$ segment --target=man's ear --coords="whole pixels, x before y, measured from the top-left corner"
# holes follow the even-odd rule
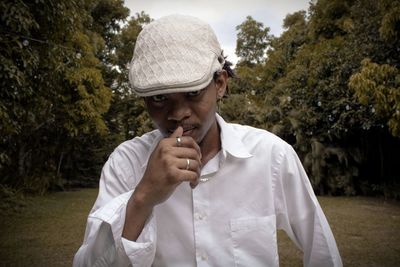
[[[227,74],[226,70],[221,70],[215,82],[217,86],[217,99],[222,99],[226,92],[228,79],[228,72]]]

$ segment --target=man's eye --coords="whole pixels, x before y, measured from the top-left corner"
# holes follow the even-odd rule
[[[200,95],[200,94],[202,90],[200,90],[196,91],[189,92],[186,94],[190,97],[192,97]]]
[[[165,95],[155,95],[150,97],[153,102],[161,102],[166,100],[167,99]]]

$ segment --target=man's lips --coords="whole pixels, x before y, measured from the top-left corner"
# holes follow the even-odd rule
[[[178,128],[179,126],[183,128],[183,135],[190,133],[190,132],[198,127],[191,125],[184,126],[180,125],[179,124]],[[171,134],[177,129],[175,128],[173,129],[168,129],[168,133]]]
[[[195,128],[196,127],[193,127],[189,128],[184,128],[183,131],[183,135],[190,135],[190,134]]]

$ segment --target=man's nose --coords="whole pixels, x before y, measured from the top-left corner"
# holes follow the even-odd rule
[[[172,104],[170,110],[169,108],[168,120],[181,121],[190,117],[192,112],[191,110],[190,103],[189,103],[183,98],[178,98],[180,99],[175,99]]]

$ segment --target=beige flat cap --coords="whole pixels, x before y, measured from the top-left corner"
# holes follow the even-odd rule
[[[156,20],[145,26],[139,35],[136,43],[132,60],[130,64],[129,75],[130,83],[135,93],[141,96],[149,96],[163,94],[194,91],[203,89],[211,82],[214,72],[221,70],[224,64],[224,59],[220,45],[214,32],[208,24],[195,17],[180,15],[170,15]]]

